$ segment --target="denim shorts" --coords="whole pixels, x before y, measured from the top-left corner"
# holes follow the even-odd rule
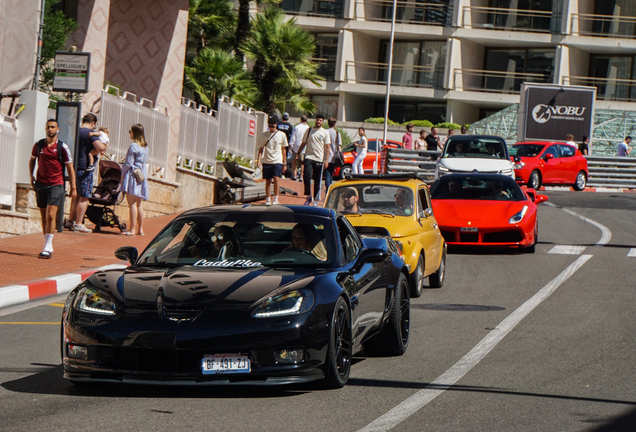
[[[76,177],[77,193],[79,197],[91,197],[93,192],[93,182],[94,184],[93,175],[93,171],[88,171],[78,169],[77,172]]]
[[[271,179],[275,177],[282,177],[282,169],[283,165],[281,164],[263,164],[263,166],[262,175],[263,179]]]

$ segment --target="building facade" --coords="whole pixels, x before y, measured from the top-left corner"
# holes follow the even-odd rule
[[[416,119],[438,122],[472,123],[518,102],[520,86],[525,82],[597,86],[597,109],[636,110],[636,1],[628,0],[397,0],[389,118],[400,123]],[[322,113],[348,121],[361,121],[370,117],[384,117],[393,0],[283,0],[280,7],[303,28],[315,35],[317,46],[315,57],[324,80],[320,88],[307,83],[312,99]]]

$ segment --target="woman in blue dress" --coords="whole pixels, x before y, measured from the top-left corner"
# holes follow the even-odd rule
[[[148,149],[144,134],[144,127],[140,124],[136,124],[131,127],[129,132],[132,142],[127,152],[126,158],[122,168],[122,189],[126,194],[127,201],[129,205],[130,225],[127,230],[121,234],[128,236],[144,235],[143,226],[144,212],[142,202],[148,199],[148,186],[146,164],[148,153]],[[134,168],[139,168],[143,173],[144,180],[139,182],[133,173]]]

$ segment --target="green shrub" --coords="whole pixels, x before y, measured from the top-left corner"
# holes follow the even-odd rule
[[[404,123],[404,125],[410,123],[415,127],[429,127],[429,128],[433,126],[433,123],[427,120],[414,120]]]
[[[459,124],[447,122],[443,122],[436,125],[439,128],[441,128],[458,130],[462,127]]]
[[[369,118],[365,120],[364,119],[364,123],[378,124],[384,124],[384,117],[376,117],[372,118]],[[388,122],[389,125],[398,125],[400,124],[389,119]]]

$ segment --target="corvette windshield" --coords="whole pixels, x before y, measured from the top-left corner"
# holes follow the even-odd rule
[[[331,219],[306,215],[298,216],[291,212],[276,214],[260,215],[235,212],[233,213],[215,213],[179,218],[166,227],[153,241],[142,254],[137,263],[142,266],[171,265],[191,265],[199,267],[220,268],[241,268],[271,266],[326,266],[336,257],[334,234]]]
[[[525,201],[526,197],[514,180],[506,176],[444,176],[437,180],[430,189],[432,199],[478,200],[505,201]]]
[[[545,147],[545,145],[533,144],[518,144],[511,147],[510,152],[510,156],[529,157],[534,157],[538,155]]]
[[[353,184],[355,185],[335,188],[329,195],[328,200],[324,206],[344,213],[372,213],[384,215],[389,217],[402,216],[408,216],[412,215],[415,207],[415,199],[413,191],[409,188],[398,185],[386,184],[382,185],[374,184]]]

